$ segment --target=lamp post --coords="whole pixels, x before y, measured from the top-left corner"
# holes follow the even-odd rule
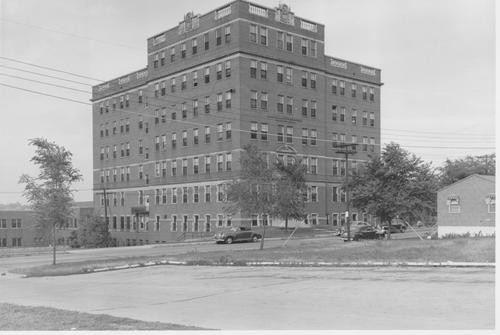
[[[350,230],[350,214],[349,212],[350,208],[349,189],[348,184],[349,180],[348,175],[349,175],[348,168],[348,163],[349,155],[352,155],[356,153],[357,144],[353,143],[349,144],[345,143],[342,143],[334,145],[340,149],[335,152],[337,153],[345,155],[345,182],[346,204],[346,210],[345,214],[346,218],[347,238],[347,241],[350,241],[351,237]]]

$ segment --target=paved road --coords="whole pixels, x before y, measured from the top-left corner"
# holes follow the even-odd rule
[[[31,278],[20,278],[9,274],[0,278],[0,301],[28,305],[39,305],[95,313],[100,313],[151,321],[162,321],[220,329],[477,329],[490,329],[494,327],[494,269],[412,268],[298,268],[158,266],[137,269],[61,277]]]

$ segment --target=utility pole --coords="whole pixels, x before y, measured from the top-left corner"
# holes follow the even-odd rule
[[[346,204],[346,211],[345,215],[346,219],[347,237],[347,241],[350,241],[351,236],[350,233],[350,208],[349,189],[348,184],[349,180],[348,177],[349,173],[348,168],[348,163],[349,155],[352,155],[356,153],[356,148],[357,144],[353,143],[349,144],[345,143],[335,144],[336,147],[341,148],[335,152],[337,153],[345,155],[345,182]]]

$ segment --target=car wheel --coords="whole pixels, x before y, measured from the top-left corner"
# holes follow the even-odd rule
[[[257,242],[259,238],[257,235],[253,235],[252,238],[252,242]]]
[[[232,244],[233,240],[233,238],[232,237],[228,237],[227,239],[226,237],[225,243],[228,244]]]

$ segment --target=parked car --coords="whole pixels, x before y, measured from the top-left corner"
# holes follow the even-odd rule
[[[244,242],[242,241],[250,242],[248,241],[256,242],[262,238],[262,235],[252,231],[251,229],[244,227],[234,227],[227,230],[219,231],[221,232],[216,233],[214,237],[217,243],[223,243],[230,244],[234,242]]]
[[[398,223],[394,224],[391,224],[391,228],[390,232],[393,233],[402,233],[406,231],[406,226],[402,224]],[[387,233],[389,230],[389,225],[385,225],[381,228]]]
[[[354,225],[356,226],[351,226],[350,233],[350,235],[351,239],[355,240],[364,239],[377,239],[383,237],[384,233],[383,231],[380,231],[376,229],[370,225]],[[347,238],[347,231],[345,231],[342,235],[342,237]]]

